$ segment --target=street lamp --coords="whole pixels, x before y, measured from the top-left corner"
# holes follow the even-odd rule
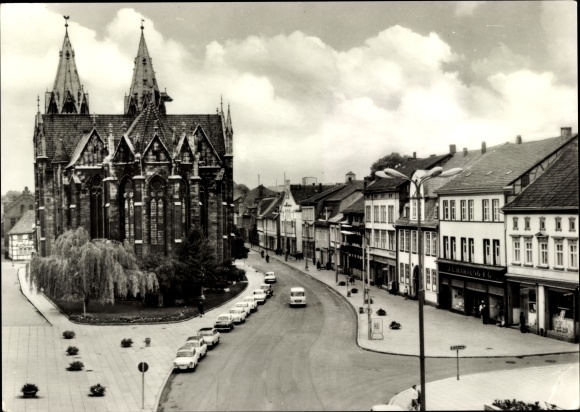
[[[419,289],[418,293],[419,307],[419,328],[420,350],[420,383],[421,387],[420,396],[420,407],[422,411],[426,410],[425,364],[424,341],[424,319],[423,315],[424,297],[422,266],[423,249],[422,246],[421,221],[421,200],[423,197],[421,194],[421,189],[424,182],[435,177],[451,177],[460,173],[464,170],[460,168],[455,168],[445,171],[439,166],[425,172],[422,176],[417,176],[414,180],[401,173],[396,170],[388,168],[374,173],[380,177],[395,178],[399,178],[413,183],[415,187],[415,200],[417,200],[417,207],[418,211],[417,215],[418,247],[418,277]]]
[[[308,271],[308,242],[309,234],[308,225],[307,221],[305,225],[306,231],[306,239],[304,251],[306,256],[305,261],[305,270]]]

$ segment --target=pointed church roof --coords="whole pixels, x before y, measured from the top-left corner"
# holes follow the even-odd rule
[[[143,33],[144,28],[142,24],[141,29],[141,35],[137,55],[134,61],[135,66],[129,94],[126,98],[125,111],[126,114],[131,111],[131,106],[135,104],[135,113],[141,112],[150,100],[154,102],[155,106],[159,108],[163,111],[162,107],[165,101],[173,101],[165,92],[160,92],[155,75],[152,63],[152,58],[150,57]]]
[[[70,41],[68,33],[68,23],[65,26],[65,35],[62,48],[60,52],[60,58],[56,76],[52,92],[48,92],[45,103],[45,112],[48,114],[75,113],[80,114],[88,114],[88,96],[84,91],[78,73],[75,61],[75,54]],[[64,18],[68,21],[68,16]]]
[[[230,109],[230,105],[228,102],[228,110],[226,124],[226,132],[233,133],[233,128],[231,118]]]
[[[62,139],[59,139],[56,146],[56,152],[54,157],[52,161],[52,163],[65,163],[65,164],[69,163],[70,159],[69,155],[67,153]]]

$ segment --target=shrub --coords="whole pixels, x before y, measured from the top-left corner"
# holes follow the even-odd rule
[[[79,361],[74,361],[76,362],[71,362],[68,368],[69,371],[80,371],[83,369],[84,365],[83,363]]]
[[[30,383],[25,383],[21,389],[21,392],[37,392],[39,391],[38,387],[34,384]]]
[[[400,323],[396,322],[397,321],[392,321],[390,325],[389,326],[390,329],[400,329],[401,327]]]
[[[365,299],[365,303],[367,304],[369,303],[369,299],[367,299],[369,298]],[[374,302],[372,298],[370,298],[370,304],[373,304]]]
[[[69,356],[76,355],[78,353],[79,349],[77,347],[73,346],[69,346],[66,351]]]
[[[73,339],[75,336],[75,332],[71,331],[67,331],[63,332],[63,337],[66,339]]]
[[[539,402],[531,403],[527,403],[516,399],[510,400],[509,399],[501,400],[497,399],[493,401],[492,405],[497,407],[503,410],[540,410],[542,409],[539,404]]]
[[[338,286],[346,286],[346,283],[344,281],[340,281],[338,284]]]
[[[125,348],[130,347],[131,347],[133,343],[132,339],[128,338],[130,339],[123,339],[121,342],[121,346]]]
[[[387,314],[386,310],[385,310],[381,308],[380,308],[376,311],[377,315],[381,316],[385,316]]]
[[[358,289],[356,288],[352,288],[351,291],[353,293],[358,293]]]
[[[144,305],[148,307],[157,307],[159,303],[159,293],[148,292],[145,294]]]
[[[105,387],[100,385],[101,384],[97,384],[90,387],[90,390],[93,396],[104,396],[106,389]]]

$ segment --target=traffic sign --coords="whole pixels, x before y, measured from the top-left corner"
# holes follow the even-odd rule
[[[452,346],[451,345],[450,350],[462,350],[466,348],[466,346],[464,345],[458,345],[454,346]]]
[[[138,366],[139,371],[143,373],[148,371],[148,364],[145,362],[140,362]]]

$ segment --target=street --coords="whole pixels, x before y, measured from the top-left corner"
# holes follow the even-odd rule
[[[275,295],[243,324],[230,333],[222,333],[222,343],[203,360],[194,373],[173,373],[163,391],[159,405],[159,412],[195,410],[368,410],[371,405],[384,402],[419,381],[419,363],[416,357],[389,355],[366,351],[356,346],[356,315],[347,301],[314,279],[299,273],[273,258],[268,264],[254,251],[246,262],[261,272],[276,271]],[[462,374],[529,367],[577,361],[578,354],[565,354],[514,358],[470,358],[461,360]],[[428,358],[426,364],[426,382],[452,377],[456,375],[456,359]],[[303,286],[307,291],[307,308],[289,308],[289,290],[291,286]]]

